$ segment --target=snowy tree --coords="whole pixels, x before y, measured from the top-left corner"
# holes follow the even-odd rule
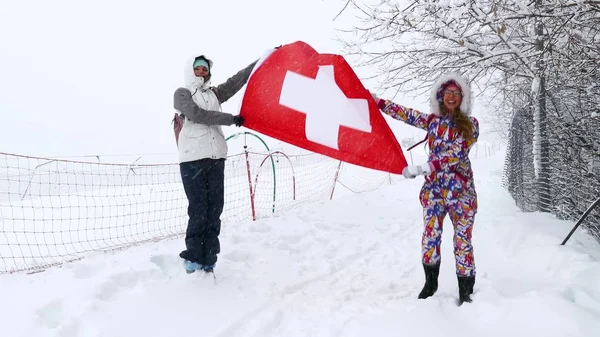
[[[566,97],[564,104],[577,102],[571,95],[574,90],[582,96],[578,110],[588,118],[598,105],[598,98],[591,95],[598,92],[600,49],[600,1],[568,0],[540,1],[506,1],[444,0],[432,1],[408,0],[402,1],[382,0],[369,4],[351,0],[346,3],[360,13],[361,25],[352,30],[343,40],[347,55],[356,57],[357,66],[375,66],[378,70],[374,77],[378,78],[383,90],[423,94],[438,76],[449,71],[456,71],[469,77],[475,85],[475,90],[484,91],[493,98],[503,120],[509,123],[514,113],[529,113],[532,118],[523,119],[532,122],[531,152],[536,184],[535,192],[540,210],[549,211],[553,204],[552,195],[550,146],[564,134],[551,138],[548,105],[548,98],[553,95],[552,117],[568,118],[557,104]]]

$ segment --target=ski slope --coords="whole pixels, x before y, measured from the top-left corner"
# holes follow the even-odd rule
[[[596,336],[600,330],[600,245],[580,229],[566,246],[558,245],[573,225],[546,214],[520,212],[506,191],[500,186],[503,161],[503,153],[473,161],[480,206],[475,225],[473,239],[478,274],[472,303],[456,307],[457,288],[452,251],[452,228],[447,218],[442,247],[442,264],[439,290],[431,299],[416,300],[424,281],[420,260],[421,209],[417,196],[423,179],[403,180],[373,192],[346,196],[254,222],[224,223],[222,230],[222,249],[216,271],[216,280],[206,275],[185,273],[178,255],[183,246],[182,239],[149,244],[121,251],[91,255],[80,261],[32,275],[18,274],[0,276],[0,335],[7,337],[59,336],[63,337],[174,336],[287,336],[489,336]]]

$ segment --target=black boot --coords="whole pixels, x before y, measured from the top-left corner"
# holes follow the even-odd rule
[[[437,291],[438,285],[438,279],[440,267],[440,264],[432,265],[427,265],[423,264],[426,279],[425,284],[422,290],[418,296],[419,299],[424,299],[429,297],[433,295]]]
[[[470,295],[473,294],[473,289],[475,282],[475,276],[466,277],[462,276],[458,276],[459,296],[459,300],[458,304],[459,306],[463,304],[465,302],[472,302]]]

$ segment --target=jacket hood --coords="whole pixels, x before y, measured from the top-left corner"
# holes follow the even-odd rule
[[[210,79],[212,75],[213,61],[204,55],[202,54],[195,54],[187,59],[185,63],[184,74],[184,81],[185,85],[188,89],[195,88],[199,88],[208,87],[210,84]],[[195,76],[193,69],[193,65],[195,60],[200,57],[208,61],[209,67],[209,75],[207,80],[200,78]]]
[[[438,115],[440,115],[440,105],[443,104],[441,100],[442,96],[441,89],[447,85],[451,81],[455,82],[460,88],[462,92],[462,99],[460,107],[460,110],[468,116],[471,116],[472,95],[470,86],[466,78],[457,73],[449,73],[438,77],[434,83],[431,92],[430,102],[431,108],[431,113]]]

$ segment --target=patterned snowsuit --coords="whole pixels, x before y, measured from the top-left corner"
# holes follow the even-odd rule
[[[454,227],[454,251],[456,263],[456,271],[458,276],[475,276],[476,272],[471,241],[472,229],[477,208],[477,195],[474,183],[471,165],[468,155],[473,144],[477,141],[479,134],[479,125],[477,119],[473,117],[469,117],[474,127],[474,138],[468,141],[463,138],[456,130],[450,117],[433,114],[428,114],[396,104],[388,100],[380,99],[377,104],[380,110],[398,120],[427,131],[427,139],[430,151],[429,156],[429,164],[434,168],[433,172],[425,176],[425,181],[419,196],[423,211],[425,229],[422,238],[422,262],[426,265],[435,265],[441,262],[440,249],[444,217],[448,214]]]

